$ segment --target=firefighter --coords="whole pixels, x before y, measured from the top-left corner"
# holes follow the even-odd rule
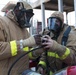
[[[76,41],[75,28],[73,27],[69,27],[66,23],[65,25],[64,22],[64,17],[62,12],[57,11],[55,12],[51,15],[52,16],[48,18],[48,29],[45,29],[44,32],[44,36],[42,38],[42,42],[43,40],[42,45],[43,47],[45,52],[43,52],[39,62],[38,64],[37,71],[43,75],[53,75],[51,74],[63,68],[68,66],[75,65],[76,63],[76,57],[75,59],[76,55]],[[46,36],[45,32],[48,32],[46,33],[50,35],[47,35]],[[66,34],[64,35],[64,31]],[[69,29],[68,31],[68,26],[69,28]],[[68,33],[68,37],[67,35]],[[63,34],[64,36],[63,38]],[[50,73],[49,71],[50,69]]]
[[[5,16],[1,17],[3,16],[0,16],[0,75],[7,75],[10,68],[14,61],[20,56],[27,52],[30,49],[27,47],[31,47],[37,44],[41,44],[39,42],[41,39],[39,35],[34,36],[30,36],[30,35],[26,28],[29,28],[31,26],[30,21],[31,17],[34,15],[32,7],[27,3],[24,1],[19,1],[14,7],[13,9],[8,11]],[[33,54],[31,53],[28,55],[26,55],[16,63],[13,67],[10,73],[10,75],[21,75],[21,73],[25,70],[29,69],[29,56],[31,57]],[[37,43],[36,40],[37,40],[39,39],[39,40]]]

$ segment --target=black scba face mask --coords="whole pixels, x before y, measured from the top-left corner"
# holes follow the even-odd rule
[[[50,17],[47,19],[48,23],[48,29],[54,33],[55,34],[60,33],[60,31],[62,27],[62,21],[58,18],[54,17]]]
[[[22,28],[29,27],[31,26],[30,21],[31,18],[34,14],[32,9],[26,10],[24,8],[20,10],[19,9],[19,13],[17,15],[18,22],[20,27]]]

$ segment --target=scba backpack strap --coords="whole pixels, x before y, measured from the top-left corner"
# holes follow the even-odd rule
[[[64,33],[62,39],[61,45],[67,46],[66,45],[66,43],[68,39],[68,36],[71,30],[71,27],[69,26]]]
[[[66,43],[68,39],[68,36],[71,30],[71,29],[70,25],[66,30],[63,35],[61,44],[64,46],[66,46]],[[68,64],[62,63],[62,68],[65,68],[67,65]]]

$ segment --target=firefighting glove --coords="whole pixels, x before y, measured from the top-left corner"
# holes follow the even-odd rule
[[[27,39],[21,40],[16,42],[19,44],[20,44],[20,46],[26,47],[30,47],[38,45],[42,44],[41,43],[41,35],[37,34],[39,35],[36,35],[32,36]]]
[[[34,40],[35,38],[36,45],[40,45],[41,43],[41,35],[40,34],[36,34],[35,36],[34,34]]]

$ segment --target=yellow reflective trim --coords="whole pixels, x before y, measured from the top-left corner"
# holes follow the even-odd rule
[[[23,51],[27,51],[25,52],[29,51],[29,47],[25,47],[24,49],[23,47]]]
[[[62,54],[62,58],[61,56],[60,59],[65,59],[70,53],[70,51],[67,47],[66,50],[63,56]]]
[[[59,55],[53,52],[48,52],[48,56],[54,57],[57,58],[61,58],[58,56]]]
[[[28,54],[31,59],[34,59],[35,57],[34,58],[31,51],[29,54]]]
[[[67,47],[66,50],[64,54],[64,55],[61,56],[61,57],[57,54],[53,52],[48,52],[48,56],[58,58],[62,60],[66,58],[70,53],[70,51]]]
[[[46,63],[43,61],[41,61],[37,64],[40,64],[44,66],[45,67],[46,67]]]
[[[17,45],[15,40],[13,41],[11,41],[10,44],[11,48],[11,52],[12,56],[18,55],[17,54]]]
[[[54,72],[50,71],[50,75],[53,75],[53,73]]]
[[[31,59],[35,59],[35,56],[34,58],[31,51],[29,54],[29,56]],[[34,48],[29,49],[32,50]]]
[[[29,47],[26,47],[22,49],[27,52],[28,52],[28,51],[33,49],[34,48],[29,49]],[[29,55],[29,58],[33,59],[36,58],[32,56],[32,52],[31,52],[27,55]]]

